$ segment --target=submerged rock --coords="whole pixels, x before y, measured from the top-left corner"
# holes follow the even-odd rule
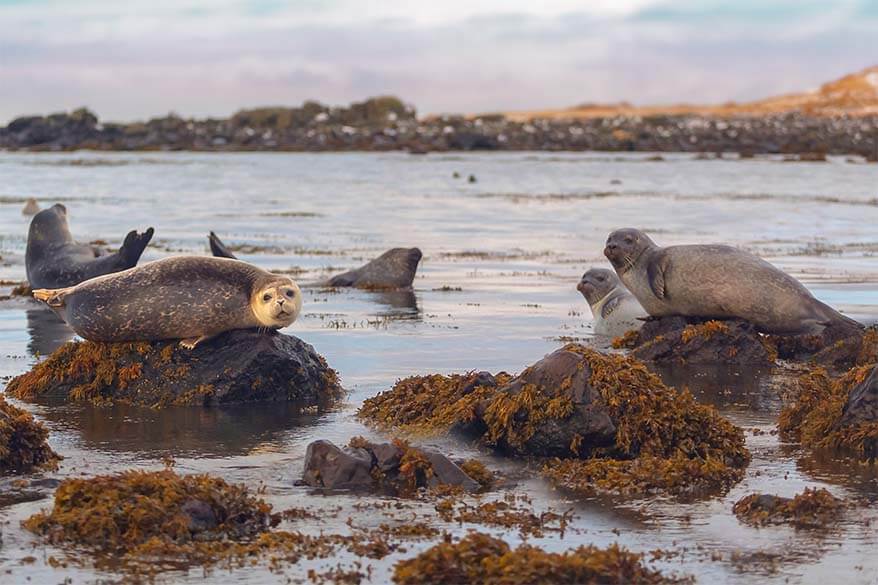
[[[25,399],[44,397],[76,401],[85,400],[100,404],[118,401],[149,406],[226,404],[260,401],[281,401],[295,403],[305,408],[327,408],[342,394],[336,373],[310,345],[297,338],[275,332],[261,333],[255,330],[235,330],[223,334],[190,350],[180,347],[176,341],[125,343],[68,342],[28,372],[13,379],[7,387],[8,394]]]
[[[307,446],[302,483],[314,487],[333,489],[378,490],[404,494],[411,493],[420,488],[446,486],[459,487],[466,491],[476,491],[490,484],[487,478],[492,476],[477,462],[471,460],[457,464],[438,452],[415,448],[402,441],[377,444],[358,437],[353,439],[348,446],[341,448],[326,440],[317,440]],[[470,477],[462,467],[473,470],[475,477]]]
[[[43,424],[35,420],[31,414],[7,402],[4,397],[0,394],[0,473],[12,472],[21,473],[29,473],[38,469],[50,469],[56,467],[60,457],[47,445],[48,431]]]
[[[840,511],[844,508],[844,503],[825,489],[810,489],[806,488],[802,494],[798,494],[791,498],[765,494],[751,494],[737,501],[733,508],[734,514],[743,522],[758,526],[770,524],[790,524],[798,528],[819,528],[838,520]]]

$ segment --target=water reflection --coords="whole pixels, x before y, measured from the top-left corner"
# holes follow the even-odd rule
[[[43,415],[50,423],[75,433],[80,437],[82,448],[118,452],[133,452],[143,456],[170,455],[178,457],[194,456],[205,457],[230,457],[246,455],[255,450],[279,450],[285,445],[289,434],[296,434],[297,430],[317,424],[322,415],[298,413],[299,406],[288,403],[277,403],[203,408],[199,407],[173,407],[160,410],[122,405],[103,407],[73,405],[48,407]]]
[[[774,368],[760,368],[741,366],[704,365],[650,365],[650,369],[656,372],[666,384],[680,389],[688,388],[699,401],[710,404],[721,410],[732,408],[744,408],[755,413],[777,413],[781,405],[780,397],[784,387],[795,379],[795,374]]]
[[[396,320],[402,320],[421,321],[421,312],[418,303],[418,299],[414,291],[410,290],[393,290],[391,291],[375,291],[370,293],[369,296],[373,301],[390,308],[390,310],[386,310],[376,313],[378,316]]]
[[[29,337],[28,350],[32,356],[49,355],[65,343],[73,339],[75,334],[66,323],[51,310],[39,307],[25,309]]]

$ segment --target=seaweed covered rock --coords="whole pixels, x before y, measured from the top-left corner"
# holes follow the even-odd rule
[[[507,453],[558,457],[545,465],[544,473],[562,486],[577,491],[639,492],[654,489],[677,491],[726,487],[740,480],[749,459],[742,431],[720,416],[714,408],[698,404],[689,392],[671,389],[636,359],[619,355],[607,355],[580,345],[570,344],[554,352],[513,379],[503,373],[503,385],[483,373],[460,376],[426,376],[403,379],[393,389],[366,401],[358,415],[381,428],[420,433],[452,431],[463,428],[483,443]]]
[[[635,335],[617,343],[631,349],[631,355],[641,360],[658,363],[669,363],[749,365],[773,365],[776,357],[770,345],[765,343],[762,337],[750,323],[740,320],[700,320],[677,316],[648,320]]]
[[[0,394],[0,473],[12,472],[21,473],[28,473],[38,469],[55,468],[60,457],[47,445],[48,431],[43,424],[35,420],[31,414],[7,402],[4,396]]]
[[[820,449],[837,449],[850,452],[863,459],[874,460],[878,454],[878,366],[859,366],[834,379],[821,367],[800,377],[790,399],[779,415],[778,427],[783,436],[800,441],[803,446]]]
[[[249,494],[245,487],[228,484],[224,480],[204,475],[181,476],[169,469],[155,472],[128,471],[113,475],[63,481],[56,490],[54,505],[50,511],[38,513],[25,521],[23,526],[53,544],[72,544],[107,554],[138,555],[162,545],[177,546],[211,541],[236,540],[251,537],[268,529],[271,523],[271,507],[263,501]]]
[[[772,524],[790,524],[798,528],[819,528],[838,520],[844,505],[843,501],[835,497],[826,489],[807,489],[791,498],[762,494],[751,494],[737,501],[733,508],[734,514],[743,522],[757,526]]]
[[[305,408],[329,406],[342,392],[335,372],[312,347],[297,338],[274,332],[262,333],[252,330],[238,330],[225,333],[191,350],[182,348],[174,341],[127,343],[101,343],[81,341],[67,343],[30,371],[13,379],[6,388],[8,393],[22,399],[45,397],[100,403],[118,401],[149,406],[222,404],[261,401],[284,401],[298,404]]]
[[[499,585],[541,583],[545,584],[600,583],[609,585],[634,583],[645,584],[672,583],[676,581],[644,566],[640,556],[614,544],[604,549],[593,546],[581,546],[565,553],[549,553],[535,546],[524,544],[513,550],[505,541],[475,531],[455,543],[445,542],[436,545],[413,558],[398,562],[394,568],[393,581],[400,585],[411,585],[425,583],[441,583]]]
[[[302,483],[314,487],[334,489],[379,490],[408,495],[420,488],[447,486],[459,487],[466,491],[476,491],[489,483],[487,470],[473,461],[462,462],[461,467],[442,454],[432,451],[415,448],[403,441],[398,440],[391,443],[373,443],[359,437],[351,440],[348,446],[341,448],[328,441],[322,440],[315,441],[307,446]],[[463,467],[473,470],[475,477],[470,477]]]
[[[820,348],[809,357],[810,361],[837,370],[846,370],[854,367],[878,362],[878,328],[873,326],[866,329],[862,335],[831,337],[824,336],[818,339],[816,346]],[[780,342],[775,340],[775,344],[781,349]]]

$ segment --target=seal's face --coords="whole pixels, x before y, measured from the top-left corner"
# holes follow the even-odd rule
[[[592,306],[604,298],[619,284],[618,278],[614,272],[608,269],[602,268],[592,268],[585,273],[577,286],[577,290],[585,297],[588,303]]]
[[[643,252],[654,244],[643,232],[633,228],[624,228],[612,232],[608,237],[604,253],[620,275],[632,268]]]
[[[255,291],[251,303],[252,310],[262,326],[275,329],[285,327],[293,323],[300,313],[302,306],[302,296],[299,287],[290,278],[281,278]]]

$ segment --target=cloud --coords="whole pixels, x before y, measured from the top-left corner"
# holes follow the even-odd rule
[[[396,93],[425,112],[463,111],[468,112],[567,106],[588,101],[703,102],[751,99],[815,86],[821,82],[873,64],[878,10],[866,0],[841,0],[832,4],[810,0],[742,1],[736,2],[638,0],[579,2],[565,0],[486,2],[470,1],[416,2],[360,0],[320,1],[239,0],[19,1],[0,1],[0,119],[87,105],[105,119],[139,119],[173,110],[187,116],[227,115],[239,108],[270,104],[297,104],[308,98],[340,104],[378,94]]]

